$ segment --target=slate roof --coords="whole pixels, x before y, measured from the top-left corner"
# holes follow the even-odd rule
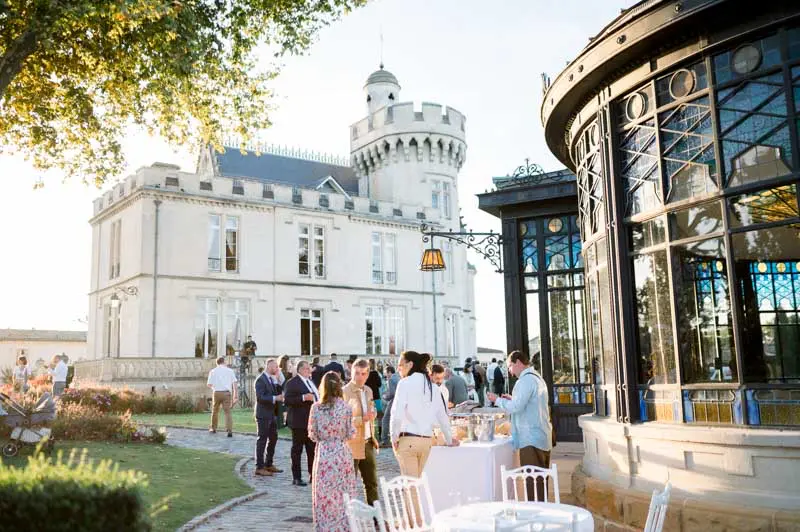
[[[267,153],[257,154],[251,151],[246,151],[244,155],[238,148],[226,148],[225,153],[215,153],[216,161],[216,168],[220,176],[255,179],[263,182],[284,184],[306,188],[316,188],[328,176],[333,177],[349,195],[358,195],[358,179],[351,167],[292,157]]]
[[[0,341],[52,341],[75,342],[87,342],[87,331],[81,331],[40,330],[34,329],[0,329]]]

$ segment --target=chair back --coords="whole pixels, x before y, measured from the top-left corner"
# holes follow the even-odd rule
[[[386,528],[383,514],[377,501],[371,506],[357,499],[352,499],[345,492],[344,501],[349,525],[351,532],[375,532],[377,523],[377,532],[386,532]]]
[[[380,487],[388,524],[389,532],[397,532],[430,530],[435,512],[427,477],[425,473],[419,478],[400,475],[386,482],[385,477],[380,477]]]
[[[550,469],[533,466],[523,466],[515,469],[507,470],[505,466],[501,466],[501,476],[503,500],[508,501],[512,500],[521,501],[551,502],[560,503],[560,497],[558,480],[557,465],[553,463]],[[509,494],[509,482],[513,490],[513,499]],[[542,495],[537,488],[538,484],[542,486]],[[529,500],[529,489],[533,490],[532,496]],[[550,489],[549,480],[552,480],[552,489]]]
[[[654,489],[651,499],[647,520],[644,528],[644,532],[661,532],[663,528],[669,503],[671,488],[670,482],[667,482],[663,490],[660,494],[657,489]]]

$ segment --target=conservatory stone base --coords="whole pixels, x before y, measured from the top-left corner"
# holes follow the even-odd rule
[[[665,531],[726,530],[800,531],[800,431],[782,430],[659,424],[655,423],[624,425],[608,419],[589,415],[580,418],[579,422],[583,430],[585,450],[582,466],[573,472],[572,491],[578,503],[595,513],[599,530],[611,530],[624,525],[640,528],[644,526],[653,488],[661,489],[668,479],[673,487]]]

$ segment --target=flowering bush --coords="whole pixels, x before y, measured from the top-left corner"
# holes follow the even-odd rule
[[[153,427],[148,429],[138,429],[132,436],[132,441],[139,442],[147,442],[159,444],[163,444],[167,438],[166,428],[162,427],[158,428]]]
[[[135,414],[156,414],[189,413],[199,411],[196,402],[189,396],[168,394],[157,396],[146,396],[131,389],[115,389],[108,387],[84,386],[67,389],[61,399],[62,403],[92,405],[105,412],[123,413],[129,411]]]
[[[59,407],[58,415],[51,425],[53,437],[57,439],[76,440],[121,441],[133,441],[133,436],[137,431],[137,425],[131,418],[131,413],[119,414],[107,414],[95,406],[79,404],[67,404],[61,403]]]

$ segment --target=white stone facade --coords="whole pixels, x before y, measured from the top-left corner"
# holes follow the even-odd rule
[[[452,110],[442,116],[441,107],[426,104],[425,119],[407,122],[430,136],[418,135],[422,157],[397,157],[365,163],[371,144],[382,150],[381,140],[399,126],[384,123],[389,107],[382,107],[352,127],[352,160],[361,178],[373,181],[370,193],[348,193],[333,179],[310,186],[225,174],[210,151],[200,156],[197,173],[181,172],[177,167],[158,163],[137,171],[96,200],[92,221],[93,243],[88,343],[89,359],[109,357],[212,357],[229,353],[251,333],[258,346],[258,355],[325,355],[332,352],[345,354],[394,355],[405,349],[424,350],[455,362],[476,354],[474,299],[474,268],[468,265],[463,247],[442,245],[448,269],[437,274],[432,291],[433,274],[417,270],[424,246],[419,229],[422,220],[439,230],[458,227],[457,175],[465,154],[463,116]],[[302,264],[298,249],[303,247],[307,233],[308,249]],[[397,104],[399,118],[414,104]],[[139,292],[131,296],[120,289],[133,287]],[[111,301],[115,293],[121,304],[115,308]],[[449,194],[445,210],[444,183]],[[368,337],[368,318],[374,333]],[[445,140],[441,129],[451,132]]]

